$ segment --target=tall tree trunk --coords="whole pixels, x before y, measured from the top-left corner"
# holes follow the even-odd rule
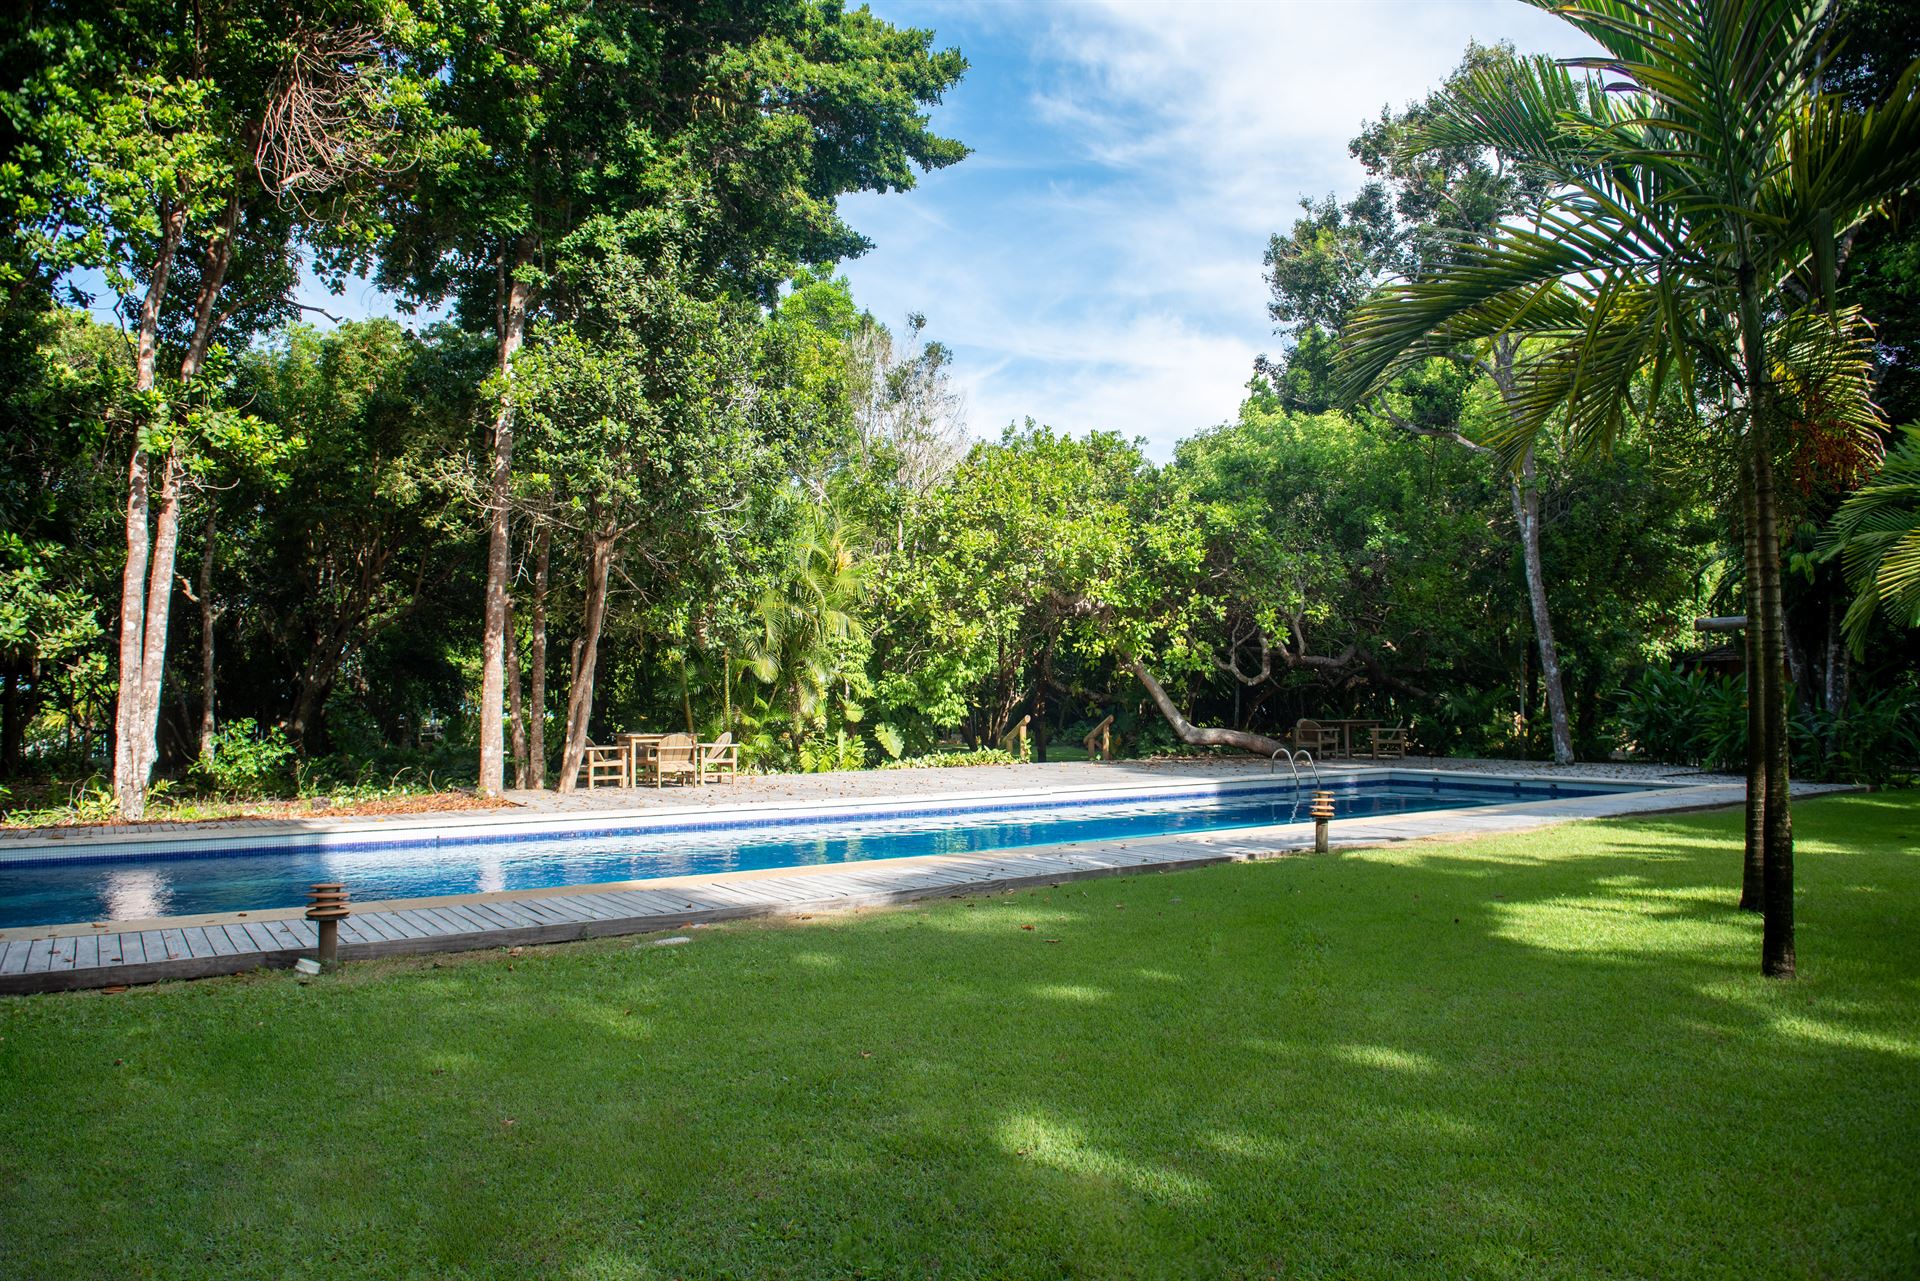
[[[151,459],[137,438],[130,456],[125,524],[126,561],[122,580],[118,646],[119,687],[116,706],[114,745],[114,790],[121,818],[135,822],[143,816],[149,764],[142,750],[142,709],[147,700],[143,685],[146,632],[146,600],[152,548],[150,521]],[[137,320],[135,393],[149,392],[155,384],[158,321],[170,271],[185,227],[186,205],[162,203],[160,243]]]
[[[505,651],[508,700],[508,719],[515,788],[525,788],[528,784],[528,747],[522,683],[522,669],[519,657],[516,626],[510,598],[507,625],[507,642]]]
[[[1747,625],[1743,631],[1746,702],[1747,749],[1742,884],[1739,908],[1746,911],[1763,912],[1765,907],[1765,829],[1768,800],[1766,761],[1766,733],[1761,671],[1762,660],[1758,622],[1761,608],[1758,593],[1760,562],[1758,522],[1753,465],[1750,453],[1741,460],[1740,476]]]
[[[1540,533],[1541,522],[1535,450],[1527,448],[1517,475],[1509,477],[1512,505],[1521,540],[1524,573],[1539,659],[1539,672],[1545,688],[1550,719],[1553,759],[1557,765],[1571,765],[1574,761],[1573,741],[1561,666],[1554,635],[1544,575]],[[1515,340],[1496,340],[1494,369],[1496,385],[1509,414],[1514,414],[1517,385],[1514,375]]]
[[[1844,611],[1842,606],[1843,596],[1836,590],[1829,598],[1825,648],[1824,706],[1828,716],[1828,736],[1826,748],[1830,755],[1838,750],[1842,717],[1845,713],[1850,697],[1851,671],[1851,653],[1843,632]]]
[[[215,711],[216,672],[214,628],[217,618],[211,587],[216,554],[216,517],[210,504],[204,521],[202,554],[198,574],[197,593],[200,618],[200,659],[202,696],[199,719],[197,753],[201,761],[210,760],[213,754],[216,728]]]
[[[1130,666],[1156,706],[1181,741],[1194,746],[1221,746],[1234,747],[1270,758],[1277,752],[1286,748],[1287,744],[1266,736],[1238,730],[1196,726],[1187,719],[1142,662],[1136,658],[1129,658]]]
[[[547,602],[550,562],[551,525],[541,520],[535,532],[535,565],[533,601],[530,622],[530,666],[529,787],[542,791],[546,784],[546,745],[545,741],[547,668]]]
[[[679,661],[680,692],[682,696],[684,720],[689,734],[696,734],[694,713],[691,704],[689,684],[685,658],[683,653]]]
[[[592,706],[597,652],[604,617],[615,531],[611,526],[602,528],[596,518],[589,534],[589,563],[583,629],[570,688],[564,752],[557,789],[563,793],[573,790],[584,754]]]
[[[0,776],[11,777],[19,770],[23,753],[25,715],[19,688],[19,670],[10,663],[0,681]]]
[[[505,387],[492,426],[492,470],[489,491],[489,534],[483,629],[478,792],[484,796],[498,796],[504,787],[503,698],[507,606],[513,430],[513,408],[510,390],[512,360],[523,342],[530,287],[523,274],[533,257],[533,241],[524,237],[515,241],[510,262],[504,251],[500,260],[498,302],[496,371]]]
[[[1763,669],[1771,676],[1763,710],[1767,740],[1766,771],[1768,801],[1764,832],[1764,907],[1762,973],[1770,977],[1789,978],[1796,976],[1796,956],[1793,890],[1793,835],[1790,794],[1791,757],[1784,691],[1778,687],[1784,666],[1781,568],[1771,460],[1762,456],[1757,465],[1757,498],[1760,540],[1760,656]]]
[[[1771,374],[1764,348],[1764,322],[1754,269],[1744,262],[1739,273],[1741,342],[1750,420],[1748,440],[1751,457],[1757,549],[1756,615],[1749,617],[1749,627],[1758,629],[1759,681],[1749,685],[1762,697],[1767,803],[1763,832],[1764,913],[1761,972],[1769,977],[1792,978],[1796,969],[1793,906],[1793,844],[1790,789],[1790,752],[1781,677],[1785,662],[1779,536],[1772,454]]]

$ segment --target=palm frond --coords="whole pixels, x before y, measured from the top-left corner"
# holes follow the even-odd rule
[[[1840,556],[1848,583],[1856,593],[1842,625],[1856,654],[1862,653],[1873,619],[1878,612],[1898,627],[1920,628],[1920,425],[1904,428],[1904,439],[1888,454],[1879,475],[1844,501],[1818,545],[1823,556]]]

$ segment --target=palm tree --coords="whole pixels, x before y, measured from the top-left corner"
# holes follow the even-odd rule
[[[1529,59],[1462,79],[1413,146],[1480,145],[1549,173],[1555,191],[1528,225],[1504,225],[1493,238],[1439,262],[1431,275],[1385,288],[1350,325],[1343,391],[1356,399],[1409,363],[1466,341],[1519,334],[1530,339],[1519,408],[1492,443],[1516,459],[1557,414],[1584,447],[1606,448],[1627,420],[1678,382],[1716,441],[1737,458],[1748,567],[1750,750],[1748,777],[1748,905],[1764,910],[1762,972],[1783,977],[1794,973],[1791,821],[1780,582],[1780,501],[1775,474],[1808,408],[1794,389],[1856,390],[1863,321],[1830,307],[1835,275],[1856,229],[1920,176],[1920,64],[1906,74],[1886,105],[1861,113],[1821,88],[1833,0],[1529,0],[1555,12],[1604,50],[1594,59]],[[1878,414],[1863,397],[1820,404],[1821,417],[1864,440]]]
[[[1821,542],[1822,553],[1841,556],[1849,585],[1856,593],[1843,624],[1857,656],[1861,654],[1874,615],[1881,611],[1896,625],[1920,629],[1920,426],[1908,426],[1902,443],[1890,452],[1881,473],[1843,502]]]
[[[763,683],[783,689],[793,748],[797,749],[809,726],[818,719],[834,683],[846,679],[843,661],[847,644],[865,635],[859,612],[869,580],[868,567],[855,556],[852,541],[837,513],[815,511],[803,518],[781,577],[759,597],[754,608],[756,630],[746,653],[746,665]],[[849,721],[860,719],[858,706],[843,698]]]

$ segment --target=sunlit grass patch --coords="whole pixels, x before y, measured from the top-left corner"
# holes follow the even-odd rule
[[[287,974],[0,1002],[0,1275],[563,1277],[1903,1277],[1920,1274],[1920,948],[1916,797],[1817,801],[1800,810],[1801,980],[1781,985],[1757,977],[1758,919],[1737,911],[1738,814],[1661,818],[1107,880],[808,921],[713,927],[670,949],[637,940],[365,963],[306,984]]]

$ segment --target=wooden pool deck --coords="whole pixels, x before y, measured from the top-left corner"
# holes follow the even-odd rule
[[[896,859],[531,890],[359,903],[340,931],[342,962],[383,956],[481,949],[654,932],[731,919],[815,915],[934,897],[987,893],[1107,875],[1170,870],[1279,855],[1311,848],[1313,825],[1306,823],[1130,840],[1081,842],[997,852]],[[0,931],[0,995],[129,985],[287,967],[316,948],[314,926],[294,908],[129,921],[19,928]],[[1331,832],[1336,847],[1351,848],[1429,837],[1459,837],[1522,830],[1579,819],[1679,811],[1739,803],[1739,785],[1716,784],[1336,821]]]

